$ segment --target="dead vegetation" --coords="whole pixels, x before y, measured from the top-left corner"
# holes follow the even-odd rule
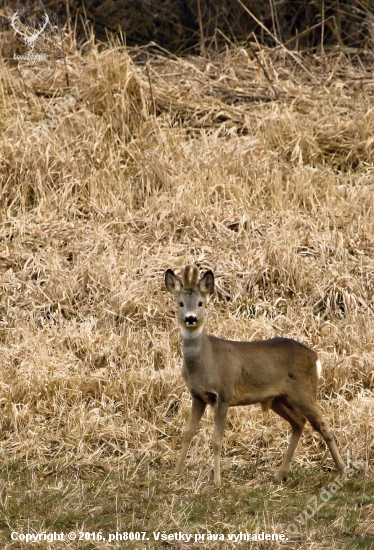
[[[210,57],[177,58],[152,47],[127,51],[116,41],[105,48],[91,39],[87,54],[78,52],[72,39],[66,41],[66,65],[60,64],[53,80],[43,85],[24,65],[2,59],[0,129],[1,218],[0,417],[2,462],[18,460],[32,467],[56,463],[55,476],[64,465],[125,469],[133,480],[140,464],[168,475],[177,455],[190,402],[180,375],[180,334],[161,279],[166,268],[178,269],[189,262],[214,270],[217,278],[216,293],[210,304],[208,322],[210,332],[229,339],[252,339],[282,335],[295,338],[319,352],[323,366],[320,397],[323,410],[333,424],[343,458],[364,462],[371,480],[374,448],[373,423],[373,378],[374,190],[374,78],[371,67],[373,53],[339,49],[320,57],[262,47],[232,48]],[[231,411],[224,443],[223,466],[249,467],[248,483],[271,478],[286,444],[288,425],[273,415],[265,422],[257,407]],[[293,471],[332,466],[321,440],[309,429],[294,460]],[[57,115],[53,125],[38,143],[35,130],[76,84],[82,97],[68,112]],[[211,421],[209,415],[190,454],[190,465],[205,472],[200,484],[207,483],[206,451],[210,441]],[[372,513],[360,519],[361,534],[374,537]],[[319,540],[317,527],[304,540]],[[234,517],[228,529],[236,533]],[[336,537],[344,527],[336,525]]]

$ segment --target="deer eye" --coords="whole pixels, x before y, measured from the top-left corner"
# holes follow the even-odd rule
[[[184,304],[182,300],[180,303],[179,301],[179,306],[182,307],[184,307]]]
[[[203,302],[201,300],[198,304],[199,307],[202,307],[203,306]]]

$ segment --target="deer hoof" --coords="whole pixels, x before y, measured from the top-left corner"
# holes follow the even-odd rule
[[[279,472],[275,475],[274,480],[274,482],[277,484],[281,484],[287,481],[287,474],[283,472]]]

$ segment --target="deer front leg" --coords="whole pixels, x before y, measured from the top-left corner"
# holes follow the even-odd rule
[[[181,452],[179,459],[176,466],[175,471],[178,474],[180,474],[183,468],[183,466],[188,450],[190,444],[192,439],[196,432],[199,422],[205,411],[206,407],[206,403],[198,398],[194,397],[192,400],[192,407],[191,412],[184,435],[183,440]]]
[[[219,486],[221,481],[220,474],[220,456],[221,452],[222,442],[227,415],[228,407],[227,403],[221,401],[218,396],[217,401],[214,406],[214,437],[213,442],[214,464],[214,481],[217,486]]]

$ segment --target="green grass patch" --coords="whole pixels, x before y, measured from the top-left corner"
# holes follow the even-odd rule
[[[0,469],[1,497],[0,531],[2,548],[11,542],[11,532],[26,533],[70,533],[102,533],[106,540],[84,540],[74,542],[83,548],[148,548],[161,546],[166,542],[153,539],[152,532],[193,534],[210,532],[227,535],[231,533],[268,533],[285,531],[288,524],[296,524],[300,531],[295,535],[288,535],[290,544],[298,543],[299,548],[308,548],[311,542],[323,544],[323,548],[372,548],[374,538],[372,518],[374,503],[374,482],[359,471],[353,479],[347,480],[334,495],[313,514],[308,506],[312,499],[321,505],[321,491],[336,477],[336,473],[294,471],[289,482],[280,487],[273,484],[267,474],[264,481],[261,471],[251,480],[239,470],[225,470],[222,486],[218,489],[214,485],[209,471],[201,473],[200,466],[189,468],[178,478],[166,467],[134,464],[133,469],[114,467],[95,464],[42,464],[31,467],[21,461],[8,464]],[[120,532],[146,532],[149,541],[124,540],[108,542],[108,534]],[[224,547],[220,541],[192,542],[201,548]],[[26,548],[26,542],[13,541],[11,548]],[[52,543],[41,541],[39,547],[46,548]],[[300,523],[304,510],[308,510],[308,516]],[[275,542],[265,542],[270,549]],[[54,541],[54,549],[61,543]],[[70,548],[69,542],[62,548]]]

